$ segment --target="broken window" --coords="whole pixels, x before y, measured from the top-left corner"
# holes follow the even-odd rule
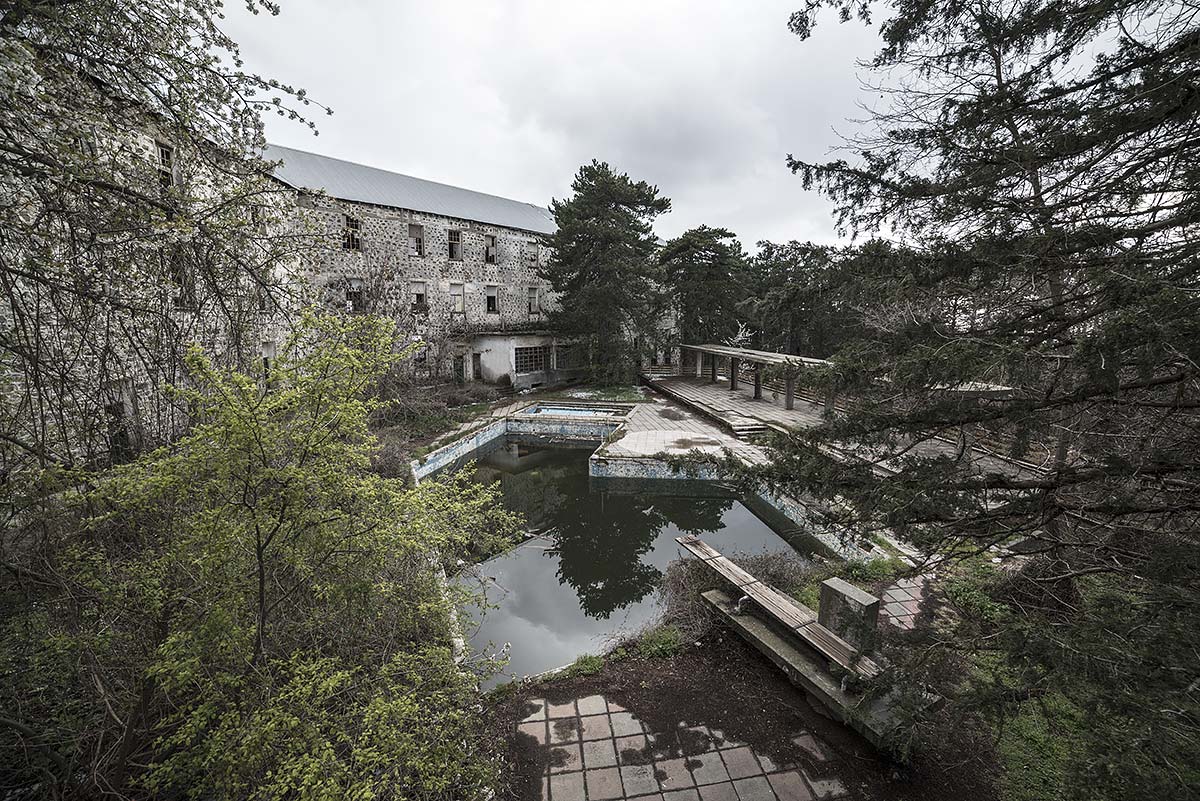
[[[410,292],[412,299],[412,303],[414,307],[424,307],[426,304],[426,286],[424,282],[416,281],[412,281],[410,287]]]
[[[492,264],[496,264],[497,260],[497,237],[494,235],[485,235],[485,263]]]
[[[487,286],[485,290],[485,309],[488,314],[499,314],[498,295],[498,286]]]
[[[454,283],[450,285],[451,307],[452,313],[463,313],[465,310],[464,289],[464,285],[460,283]]]
[[[195,309],[195,282],[193,273],[188,263],[187,255],[182,247],[176,246],[163,256],[166,262],[168,279],[171,287],[172,304],[175,309]]]
[[[515,348],[514,354],[515,372],[519,374],[526,373],[541,372],[546,371],[549,352],[549,346],[535,346],[533,347],[521,347]]]
[[[361,221],[358,219],[349,215],[344,215],[343,248],[351,250],[358,251],[362,251],[361,230]]]
[[[157,171],[160,188],[164,194],[169,193],[178,181],[175,166],[175,153],[173,147],[161,142],[156,143],[158,160]]]
[[[347,282],[346,291],[346,311],[349,313],[360,313],[365,311],[365,298],[363,282],[361,278],[349,278]]]
[[[423,225],[410,224],[408,228],[409,255],[415,257],[424,257],[424,248]]]
[[[448,257],[450,260],[459,261],[462,259],[462,252],[461,231],[457,230],[450,230],[448,233]]]
[[[540,314],[540,309],[539,292],[537,287],[529,287],[527,291],[528,311],[529,315],[536,315]]]
[[[555,349],[555,368],[559,370],[570,369],[577,366],[576,362],[577,350],[575,346],[567,344],[558,344]]]

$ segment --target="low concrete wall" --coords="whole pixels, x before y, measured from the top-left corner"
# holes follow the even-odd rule
[[[430,453],[423,459],[411,463],[414,478],[417,482],[487,446],[508,435],[543,437],[552,440],[599,443],[616,431],[622,424],[614,421],[580,420],[549,416],[522,416],[518,414],[498,420],[455,442]],[[589,475],[594,478],[615,479],[681,480],[719,482],[725,480],[722,474],[714,465],[696,464],[678,471],[664,459],[655,456],[635,457],[607,457],[601,448],[589,458]],[[763,487],[755,494],[760,501],[783,515],[805,536],[811,537],[834,554],[847,559],[871,558],[871,554],[856,546],[842,542],[838,536],[813,524],[814,517],[803,501]]]

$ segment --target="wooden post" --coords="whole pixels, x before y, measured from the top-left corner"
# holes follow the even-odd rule
[[[710,383],[716,383],[717,379],[717,358],[716,354],[710,354]]]
[[[703,352],[699,350],[695,350],[695,373],[697,378],[699,379],[703,377]]]
[[[737,390],[739,385],[738,376],[740,365],[740,360],[734,358],[730,358],[730,382],[729,389],[732,391]]]
[[[824,402],[824,408],[823,412],[825,417],[832,417],[835,410],[835,403],[836,397],[833,389],[831,388],[826,391]]]
[[[754,366],[754,400],[762,400],[762,366],[760,362]]]
[[[785,407],[788,411],[794,409],[795,389],[795,376],[788,374],[785,378]]]

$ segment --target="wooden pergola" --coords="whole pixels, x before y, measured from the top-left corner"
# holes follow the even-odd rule
[[[703,354],[710,354],[709,380],[714,384],[718,379],[718,359],[725,359],[729,362],[730,390],[735,392],[739,387],[741,365],[746,363],[754,366],[754,399],[762,399],[762,366],[788,366],[800,369],[824,366],[830,363],[825,360],[787,354],[711,344],[681,344],[681,361],[687,365],[687,352],[695,353],[695,367],[697,377],[703,375]],[[785,409],[794,410],[795,392],[795,371],[789,371],[785,376]]]

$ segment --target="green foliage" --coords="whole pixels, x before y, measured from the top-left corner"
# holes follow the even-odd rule
[[[605,659],[603,656],[587,654],[582,654],[570,665],[561,672],[558,676],[564,678],[595,675],[602,670],[605,664]]]
[[[595,161],[579,169],[572,186],[573,198],[551,202],[557,228],[545,241],[553,255],[542,273],[560,296],[560,310],[551,314],[551,323],[562,335],[578,338],[587,351],[593,377],[601,383],[628,383],[634,376],[640,356],[637,340],[656,341],[663,306],[659,290],[659,273],[654,258],[656,242],[651,225],[656,217],[670,210],[670,200],[659,196],[657,188],[643,181],[635,182],[625,173],[617,173],[605,163]]]
[[[683,636],[681,631],[678,627],[668,624],[655,627],[641,635],[637,641],[637,653],[644,658],[668,658],[678,653],[683,648]]]
[[[11,595],[3,650],[10,665],[47,665],[44,692],[33,698],[5,672],[3,698],[21,697],[20,709],[72,761],[87,758],[98,743],[116,740],[121,744],[94,766],[95,776],[57,774],[53,781],[75,793],[81,780],[125,789],[140,785],[160,795],[213,798],[481,796],[490,778],[472,707],[475,683],[451,658],[450,608],[439,570],[464,553],[515,537],[516,525],[488,490],[459,475],[409,488],[369,470],[374,441],[367,428],[372,384],[394,359],[391,323],[374,318],[308,317],[265,377],[219,369],[197,348],[188,357],[192,382],[177,391],[192,411],[194,423],[189,435],[128,465],[73,478],[88,489],[68,504],[85,516],[50,541],[44,569],[56,582],[23,602]],[[7,780],[45,781],[30,762]],[[3,742],[9,752],[32,745],[25,737]]]
[[[672,297],[677,314],[676,329],[680,341],[687,343],[727,343],[740,332],[737,308],[745,294],[748,276],[745,254],[732,231],[702,226],[687,231],[664,245],[658,256],[666,286]]]

